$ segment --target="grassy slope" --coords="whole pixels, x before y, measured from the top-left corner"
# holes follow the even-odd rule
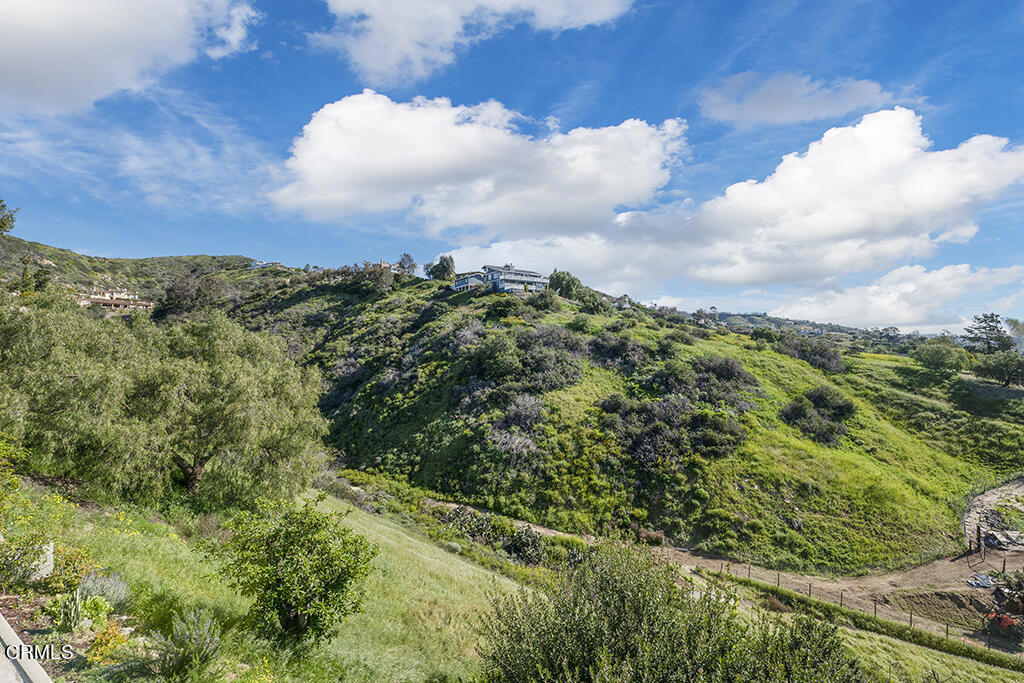
[[[271,646],[238,639],[227,648],[223,670],[239,681],[295,680],[337,680],[343,671],[347,680],[426,680],[432,676],[470,677],[476,670],[474,623],[479,613],[486,608],[490,591],[514,588],[514,584],[441,549],[390,518],[354,510],[344,523],[381,546],[376,572],[368,582],[364,612],[349,619],[339,637],[317,656],[303,663],[283,664]],[[97,561],[127,576],[138,598],[133,610],[154,625],[166,622],[174,610],[199,606],[215,610],[226,623],[236,622],[247,608],[247,602],[210,574],[215,568],[181,540],[170,526],[131,512],[79,508],[63,541],[88,549]],[[890,669],[898,680],[925,680],[933,672],[959,680],[983,683],[1024,679],[1010,672],[875,634],[844,628],[840,631],[852,651],[878,680],[886,680]],[[347,505],[330,497],[324,505],[331,510],[347,509]]]
[[[466,676],[474,672],[475,617],[488,606],[488,590],[509,588],[514,584],[443,550],[390,520],[354,510],[344,523],[378,544],[381,550],[374,573],[368,581],[364,613],[354,616],[343,627],[342,634],[312,661],[287,667],[275,662],[273,649],[243,642],[232,647],[229,656],[252,664],[267,658],[270,671],[283,680],[334,680],[342,669],[354,680],[422,680],[433,673]],[[247,609],[247,602],[210,573],[215,568],[181,540],[168,525],[136,516],[95,511],[79,511],[67,541],[85,548],[104,565],[126,575],[137,594],[141,596],[140,610],[155,624],[166,623],[174,610],[199,606],[215,610],[226,623],[236,622]],[[335,511],[350,507],[330,498],[324,504]]]
[[[806,363],[751,344],[747,337],[727,333],[678,348],[682,357],[711,353],[738,358],[761,383],[763,395],[755,399],[756,409],[741,417],[751,435],[735,454],[710,463],[710,495],[701,512],[715,527],[702,538],[679,539],[728,556],[783,567],[845,572],[910,565],[958,550],[958,518],[970,493],[1024,468],[1024,401],[986,402],[973,397],[971,388],[920,375],[905,358],[866,354],[852,359],[852,373],[829,376]],[[379,298],[356,295],[336,285],[294,286],[251,298],[231,312],[250,326],[284,335],[299,355],[324,369],[328,379],[337,360],[353,356],[378,367],[401,368],[411,350],[430,342],[430,330],[454,326],[467,316],[479,315],[492,298],[440,293],[436,284],[418,280]],[[458,362],[442,353],[412,369],[397,389],[381,390],[374,375],[362,380],[348,399],[364,406],[355,423],[345,401],[335,423],[348,431],[348,446],[357,445],[363,462],[377,462],[379,468],[429,478],[436,468],[456,461],[459,473],[472,464],[467,423],[452,420],[452,390],[459,382],[447,372]],[[603,454],[616,447],[594,426],[596,401],[637,381],[587,361],[581,383],[543,395],[549,411],[547,443],[553,451],[543,479],[527,487],[502,511],[568,530],[588,530],[618,507],[629,506],[628,495],[603,476]],[[836,385],[856,402],[859,413],[849,421],[849,434],[837,448],[816,444],[779,419],[780,409],[800,392],[824,382]],[[670,329],[642,322],[624,333],[650,347]],[[425,326],[416,320],[431,302],[444,301],[453,308]],[[533,322],[564,324],[576,313],[569,307]],[[500,506],[504,501],[470,493],[460,496],[476,504]],[[592,316],[591,325],[598,329],[615,321],[615,316]],[[440,486],[459,498],[457,479]],[[501,411],[491,411],[482,419],[495,420]]]
[[[167,285],[193,269],[207,272],[247,267],[252,260],[243,256],[217,256],[199,255],[127,259],[90,257],[67,250],[7,236],[0,238],[0,281],[8,281],[20,277],[23,269],[22,258],[27,256],[31,259],[30,270],[42,269],[50,271],[56,281],[77,288],[124,286],[136,290],[144,297],[155,298],[161,296]]]

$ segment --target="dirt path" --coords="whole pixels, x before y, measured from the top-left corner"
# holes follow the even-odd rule
[[[1024,478],[1019,478],[1001,486],[987,490],[971,500],[963,517],[964,543],[968,548],[975,538],[978,524],[984,529],[989,526],[985,518],[985,512],[996,508],[999,504],[1013,500],[1020,496],[1024,495]]]

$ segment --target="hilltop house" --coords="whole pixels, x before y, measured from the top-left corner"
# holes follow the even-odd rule
[[[538,272],[515,268],[511,263],[504,266],[484,265],[484,282],[488,284],[492,291],[509,293],[538,291],[548,288],[549,279]]]
[[[479,285],[484,283],[484,273],[481,271],[470,271],[465,273],[456,274],[452,289],[459,292],[467,291]]]

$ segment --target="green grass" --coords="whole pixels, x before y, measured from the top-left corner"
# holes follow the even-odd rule
[[[471,676],[476,669],[475,626],[480,614],[489,607],[490,591],[512,589],[516,584],[440,548],[422,536],[392,520],[353,509],[343,523],[380,546],[380,554],[369,579],[363,613],[350,617],[338,637],[307,661],[278,662],[274,648],[246,637],[236,638],[227,651],[227,669],[241,671],[247,666],[266,664],[250,671],[267,670],[280,680],[322,680],[336,678],[339,671],[347,671],[348,680],[423,680],[432,675]],[[142,618],[144,628],[165,627],[176,610],[200,607],[213,610],[224,624],[237,625],[249,603],[214,575],[215,567],[164,523],[137,514],[100,509],[79,509],[63,541],[84,548],[103,565],[125,575],[138,598],[132,610]],[[329,497],[323,505],[333,510],[352,509],[347,504]]]
[[[953,656],[886,636],[841,627],[840,632],[851,652],[859,659],[866,670],[872,673],[876,680],[917,682],[929,680],[952,681],[959,683],[999,683],[1013,681],[1024,681],[1024,675],[971,660]]]

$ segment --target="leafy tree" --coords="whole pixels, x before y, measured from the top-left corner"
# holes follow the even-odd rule
[[[298,368],[289,358],[282,341],[248,331],[220,316],[168,328],[155,325],[144,312],[127,319],[97,319],[82,312],[69,295],[54,287],[28,301],[25,312],[0,305],[0,377],[4,378],[4,391],[0,393],[0,427],[28,448],[27,472],[79,479],[96,496],[157,502],[176,492],[182,484],[195,493],[194,504],[207,507],[246,504],[259,495],[294,495],[307,486],[323,455],[319,444],[325,425],[317,407],[319,380],[315,371]]]
[[[226,525],[232,536],[221,545],[211,546],[209,553],[225,561],[218,572],[243,594],[254,599],[248,617],[265,633],[291,644],[318,644],[332,637],[347,616],[361,611],[364,589],[363,584],[378,550],[372,543],[340,524],[347,513],[324,513],[316,507],[325,497],[322,493],[317,499],[305,501],[301,507],[285,502],[258,501],[256,512],[243,512]]]
[[[910,357],[923,367],[933,372],[944,374],[951,374],[966,369],[970,366],[971,356],[966,350],[953,342],[952,338],[943,336],[930,339],[919,345],[910,353]]]
[[[221,473],[219,486],[208,494],[238,485],[252,489],[251,478],[260,479],[279,476],[295,468],[314,466],[318,456],[318,438],[326,431],[316,409],[319,383],[311,370],[301,370],[289,361],[282,341],[250,333],[218,314],[202,322],[187,322],[168,331],[166,341],[166,360],[155,365],[142,381],[147,390],[138,394],[131,412],[160,426],[163,437],[162,449],[182,474],[187,494],[198,494],[208,467],[223,461],[228,471]]]
[[[364,262],[363,267],[356,271],[353,280],[356,285],[364,291],[378,295],[388,294],[394,288],[394,274],[389,268],[383,267],[376,263],[368,262]]]
[[[415,275],[416,264],[411,255],[407,253],[403,253],[400,258],[397,265],[400,272],[405,275],[410,276]]]
[[[567,271],[558,271],[557,269],[549,276],[549,287],[563,297],[569,299],[578,300],[584,291],[584,288],[580,280]]]
[[[15,223],[15,216],[20,209],[8,209],[6,204],[2,198],[0,198],[0,236],[3,236],[11,232]]]
[[[974,324],[966,327],[963,338],[971,350],[985,354],[1008,350],[1014,348],[1014,340],[1007,332],[1003,326],[1001,318],[998,313],[987,313],[974,316]]]
[[[613,312],[614,308],[604,297],[593,290],[585,288],[576,297],[581,304],[580,309],[583,313],[592,314],[609,314]]]
[[[974,374],[1001,382],[1004,387],[1024,382],[1024,355],[1011,350],[998,351],[979,357],[973,368]]]
[[[442,255],[439,259],[437,263],[432,263],[428,264],[425,270],[428,277],[434,280],[452,280],[456,274],[453,257],[449,255]]]

